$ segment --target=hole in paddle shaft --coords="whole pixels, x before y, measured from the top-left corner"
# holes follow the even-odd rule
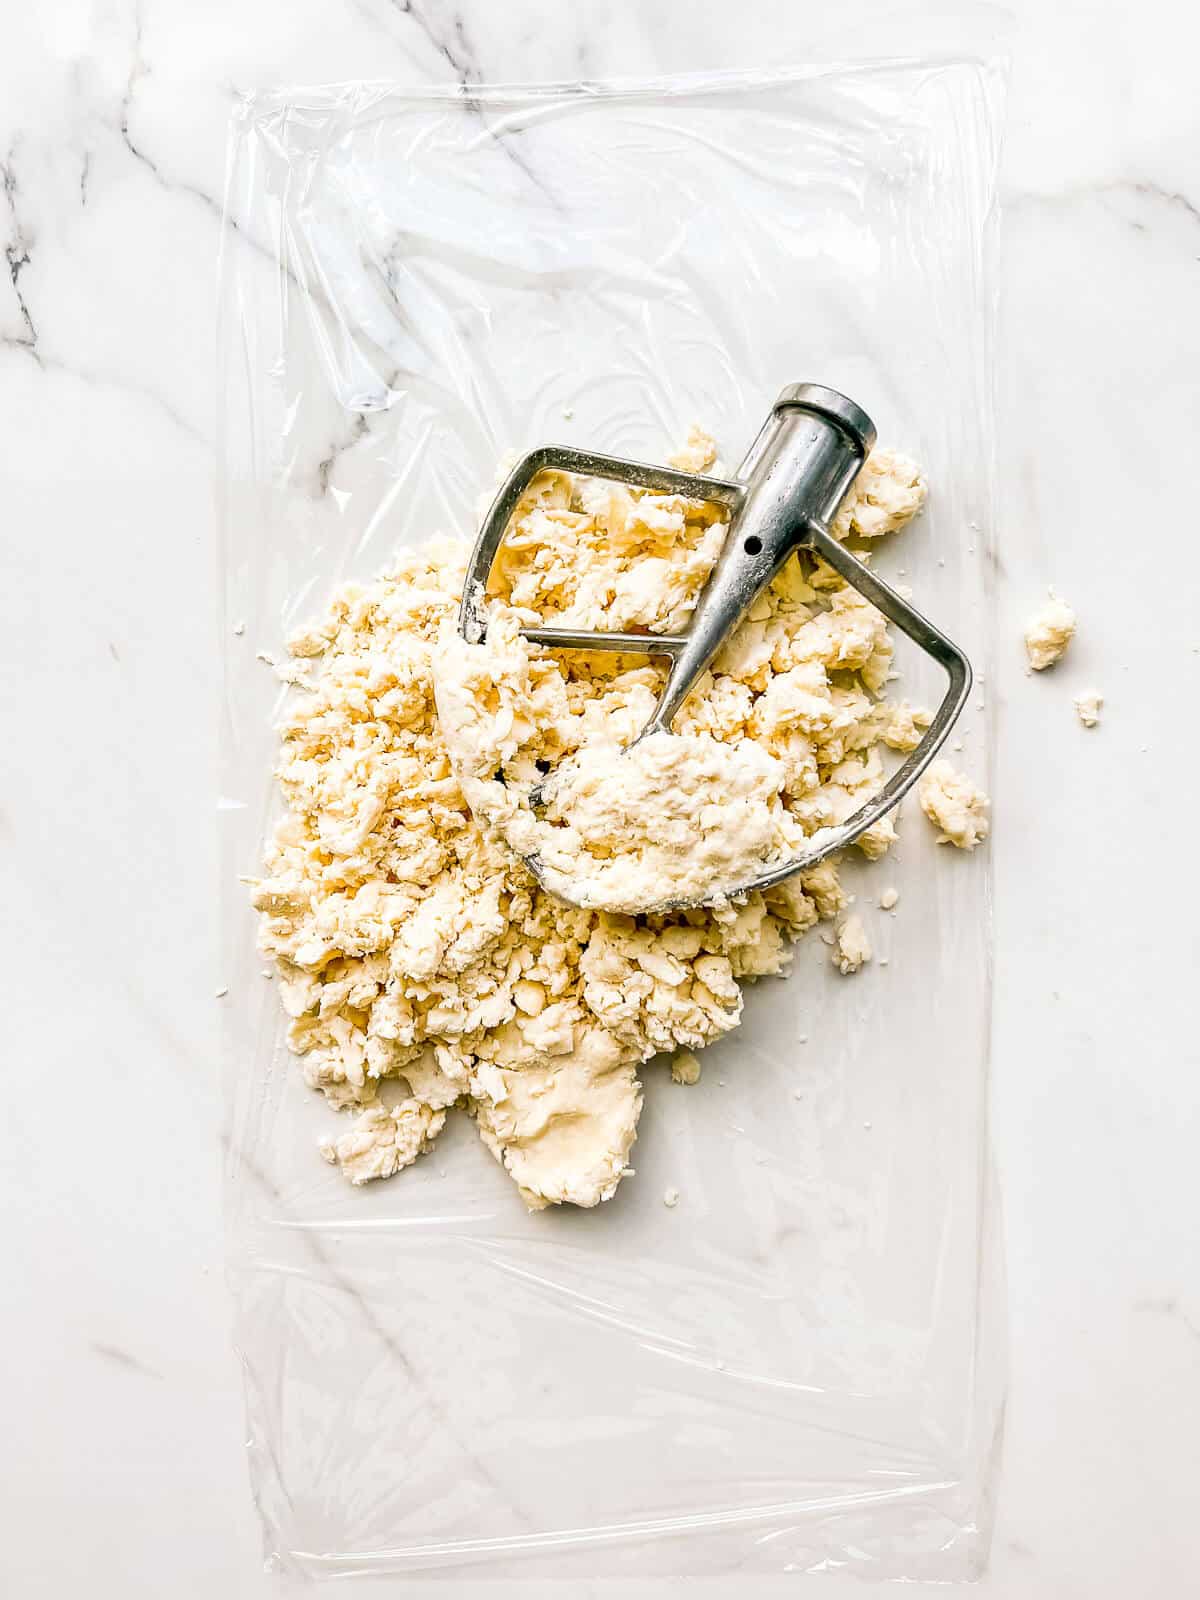
[[[756,536],[750,536],[744,540],[744,551],[748,554],[753,556],[761,553],[762,547],[762,540]]]

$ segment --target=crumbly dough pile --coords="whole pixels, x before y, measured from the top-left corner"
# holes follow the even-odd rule
[[[495,778],[455,775],[435,701],[434,666],[454,645],[466,550],[436,541],[370,584],[343,584],[323,617],[288,642],[315,674],[284,720],[277,776],[287,805],[252,887],[263,951],[277,963],[290,1040],[309,1084],[356,1121],[323,1151],[356,1184],[395,1173],[431,1145],[454,1104],[464,1105],[531,1208],[564,1201],[586,1206],[611,1196],[626,1170],[641,1104],[638,1065],[660,1052],[675,1053],[675,1077],[693,1083],[700,1071],[691,1053],[736,1027],[742,1011],[741,981],[785,971],[793,939],[849,906],[831,860],[739,905],[640,918],[571,907],[544,891],[468,805],[463,789]],[[809,833],[843,819],[883,781],[879,745],[911,750],[929,719],[922,712],[880,700],[892,654],[882,619],[828,569],[806,575],[794,559],[752,612],[678,722],[698,751],[716,742],[746,746],[747,772],[766,775],[787,823]],[[725,525],[711,506],[549,477],[534,486],[506,549],[497,587],[498,625],[529,611],[586,626],[681,627],[719,551]],[[657,692],[660,670],[641,658],[550,654],[529,647],[505,654],[505,670],[486,679],[494,732],[487,759],[524,778],[587,745],[619,744],[641,722]],[[863,475],[865,493],[843,511],[839,530],[873,536],[918,510],[924,490],[916,468],[889,455]],[[881,855],[895,835],[889,820],[861,840],[865,854]],[[846,970],[867,954],[851,923],[843,923]],[[697,470],[712,464],[711,443],[693,435],[686,464]],[[588,850],[616,849],[616,838],[588,833]]]
[[[534,1207],[561,1200],[588,1206],[612,1194],[626,1166],[641,1103],[637,1066],[656,1053],[699,1048],[736,1026],[743,1008],[739,980],[784,971],[791,939],[847,904],[831,864],[734,909],[640,920],[573,910],[543,891],[471,813],[449,763],[434,705],[432,668],[440,637],[453,628],[466,564],[463,546],[443,542],[404,556],[390,574],[369,585],[344,584],[322,620],[290,641],[296,654],[320,659],[318,676],[285,717],[277,775],[288,807],[266,852],[265,875],[251,881],[252,901],[261,914],[260,947],[278,966],[292,1049],[302,1057],[305,1079],[338,1109],[362,1112],[352,1129],[325,1149],[353,1182],[391,1175],[428,1147],[455,1101],[467,1103],[485,1141]],[[409,1091],[396,1105],[380,1100],[380,1085],[394,1078]]]
[[[1033,670],[1041,671],[1057,663],[1064,655],[1076,631],[1077,619],[1073,610],[1051,591],[1050,598],[1040,611],[1030,618],[1023,636],[1029,663]]]

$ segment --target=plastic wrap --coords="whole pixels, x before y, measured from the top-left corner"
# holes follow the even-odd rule
[[[223,859],[226,904],[229,1272],[247,1396],[251,1474],[270,1549],[284,1565],[318,1575],[430,1571],[530,1580],[678,1574],[754,1576],[839,1567],[886,1577],[968,1577],[985,1560],[1003,1388],[985,1122],[991,979],[988,856],[941,849],[909,799],[894,856],[847,871],[875,943],[875,962],[852,980],[836,974],[818,934],[802,940],[791,976],[752,986],[742,1027],[704,1054],[702,1082],[684,1089],[650,1063],[633,1176],[605,1206],[529,1213],[462,1113],[421,1163],[390,1181],[354,1190],[316,1154],[334,1116],[296,1071],[238,874],[253,871],[278,803],[271,776],[284,688],[260,661],[346,577],[373,577],[398,547],[443,531],[469,535],[501,454],[553,440],[658,460],[699,420],[736,462],[783,383],[808,379],[838,387],[870,410],[881,437],[921,460],[933,486],[928,511],[877,558],[985,669],[955,756],[986,786],[992,506],[990,368],[992,212],[1000,79],[986,62],[924,61],[620,84],[409,92],[372,84],[249,97],[235,117],[222,285]],[[900,649],[906,696],[936,702],[938,669]],[[885,885],[901,891],[895,914],[874,910]]]

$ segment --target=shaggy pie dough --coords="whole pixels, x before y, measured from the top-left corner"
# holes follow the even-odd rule
[[[341,586],[324,616],[292,637],[290,651],[311,673],[283,720],[277,776],[287,805],[250,889],[306,1081],[355,1123],[321,1148],[354,1183],[396,1173],[430,1147],[453,1105],[464,1105],[529,1206],[608,1199],[627,1170],[641,1104],[638,1066],[660,1052],[674,1054],[676,1078],[693,1083],[700,1071],[692,1053],[738,1025],[743,982],[786,970],[795,938],[848,908],[832,859],[738,904],[641,917],[566,905],[539,886],[503,841],[505,784],[530,783],[571,757],[580,848],[617,878],[629,838],[606,819],[606,763],[649,714],[663,670],[645,657],[548,653],[518,639],[519,619],[536,616],[570,625],[676,630],[685,624],[726,535],[722,511],[703,503],[544,473],[527,493],[498,563],[488,639],[459,673],[456,623],[466,550],[445,540],[403,555],[385,577]],[[828,569],[803,570],[793,558],[760,600],[683,710],[667,762],[648,740],[643,758],[663,808],[681,814],[698,794],[712,804],[712,850],[744,850],[743,823],[760,846],[807,837],[848,817],[885,779],[879,747],[912,748],[928,716],[882,700],[892,654],[882,617]],[[876,453],[838,520],[838,532],[872,538],[919,510],[925,487],[917,468],[892,453]],[[695,471],[713,465],[712,442],[695,430],[679,460]],[[728,791],[711,787],[717,767],[738,773],[736,841],[728,825]],[[862,847],[881,854],[895,834],[880,825]],[[490,715],[472,719],[468,706],[482,689]],[[662,842],[645,826],[638,837],[646,851]],[[435,702],[434,665],[440,667],[443,719]],[[453,726],[457,772],[447,747],[447,721]]]

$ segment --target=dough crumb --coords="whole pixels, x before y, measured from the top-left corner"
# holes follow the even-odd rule
[[[916,516],[924,505],[928,490],[927,481],[918,465],[899,451],[877,447],[868,457],[831,526],[831,531],[839,540],[852,536],[862,539],[874,539],[895,531]]]
[[[862,833],[856,842],[862,854],[872,861],[881,859],[898,837],[895,822],[895,812],[883,816]]]
[[[701,1063],[692,1052],[684,1050],[677,1053],[671,1064],[671,1077],[677,1084],[692,1085],[698,1082],[701,1076]]]
[[[860,917],[852,912],[838,927],[836,940],[833,950],[833,962],[844,976],[857,972],[863,964],[871,959],[872,951],[865,927]]]
[[[1099,723],[1104,700],[1103,696],[1098,690],[1091,689],[1085,691],[1075,698],[1074,705],[1080,723],[1086,728],[1094,728]]]
[[[933,763],[921,781],[918,792],[921,807],[927,817],[940,831],[939,843],[948,842],[960,849],[971,850],[988,837],[990,802],[986,794],[966,775],[958,773],[949,762],[943,759]]]
[[[702,473],[709,471],[717,459],[717,445],[707,432],[694,423],[689,430],[686,443],[681,449],[668,457],[668,465],[683,471]]]
[[[881,735],[883,742],[890,748],[904,752],[910,752],[916,748],[924,732],[932,721],[932,714],[927,710],[911,707],[905,702],[887,707],[887,716]]]
[[[313,658],[322,655],[328,648],[335,631],[329,624],[309,623],[295,630],[286,640],[287,649],[294,658]]]
[[[280,681],[293,687],[306,688],[312,688],[312,680],[309,674],[306,663],[298,661],[274,664],[275,675]]]
[[[879,906],[884,910],[893,910],[898,903],[899,891],[894,887],[889,887],[884,889],[879,898]]]
[[[1076,631],[1077,619],[1073,610],[1051,591],[1050,599],[1029,621],[1025,629],[1024,640],[1029,662],[1033,670],[1040,671],[1052,666],[1063,657]]]
[[[670,1187],[665,1190],[663,1197],[663,1203],[669,1208],[673,1208],[677,1205],[680,1198],[680,1191],[676,1188]]]
[[[357,1119],[350,1131],[336,1139],[324,1139],[320,1145],[321,1153],[327,1161],[340,1167],[343,1173],[353,1184],[360,1185],[376,1178],[388,1177],[410,1164],[429,1148],[445,1122],[446,1111],[433,1109],[414,1098],[406,1100],[390,1109],[381,1105],[372,1106]]]

